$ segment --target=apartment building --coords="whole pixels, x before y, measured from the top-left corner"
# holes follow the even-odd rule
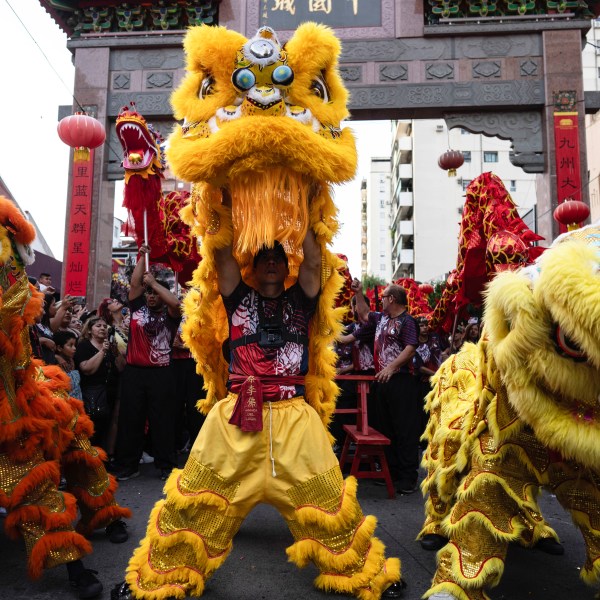
[[[482,172],[492,171],[502,179],[523,217],[529,213],[528,222],[533,228],[535,219],[531,217],[535,204],[535,176],[511,164],[509,157],[512,142],[470,133],[463,129],[448,130],[444,120],[406,120],[394,122],[395,130],[391,155],[391,201],[389,219],[391,253],[390,257],[391,273],[387,278],[412,277],[419,281],[434,281],[442,278],[455,267],[457,257],[459,227],[467,185]],[[464,165],[458,169],[457,176],[451,177],[438,166],[438,159],[447,149],[462,150],[465,160]],[[381,223],[373,231],[381,231]]]

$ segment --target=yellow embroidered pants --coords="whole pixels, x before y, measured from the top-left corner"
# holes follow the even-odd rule
[[[165,487],[166,499],[158,502],[151,512],[146,535],[130,561],[126,578],[135,597],[142,599],[184,598],[186,594],[199,597],[209,576],[224,562],[232,547],[232,540],[246,516],[256,504],[263,502],[275,506],[286,520],[296,542],[287,550],[288,558],[302,568],[312,561],[321,572],[314,583],[321,590],[352,594],[362,600],[376,600],[387,587],[400,578],[400,561],[394,558],[385,559],[383,543],[373,535],[377,520],[372,516],[364,517],[356,498],[356,481],[353,477],[344,481],[321,421],[316,412],[301,397],[267,404],[263,408],[263,431],[247,433],[228,423],[236,400],[236,395],[231,395],[218,403],[209,413],[183,470],[174,470]]]

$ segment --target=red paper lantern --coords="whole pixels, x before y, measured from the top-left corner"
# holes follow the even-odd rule
[[[448,171],[448,176],[452,177],[456,176],[456,169],[463,165],[464,161],[464,157],[462,152],[454,150],[448,150],[440,156],[438,160],[438,165],[443,169]]]
[[[424,294],[428,295],[434,292],[434,288],[431,284],[427,283],[421,283],[419,286],[420,291]]]
[[[583,202],[575,200],[566,200],[558,205],[553,214],[555,220],[564,225],[566,225],[569,231],[579,228],[579,224],[585,221],[588,217],[590,213],[589,207]]]
[[[60,139],[66,144],[75,149],[74,156],[74,161],[77,162],[89,160],[89,151],[103,144],[106,138],[105,128],[98,120],[81,112],[77,112],[74,114],[64,118],[58,123],[57,129]]]

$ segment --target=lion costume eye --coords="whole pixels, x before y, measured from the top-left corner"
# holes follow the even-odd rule
[[[34,263],[35,259],[35,254],[33,250],[30,245],[21,243],[15,242],[15,246],[18,253],[19,257],[25,266],[29,266]]]
[[[235,70],[232,75],[232,82],[238,91],[244,92],[250,90],[254,86],[256,82],[256,78],[254,74],[250,69],[245,68],[241,68]]]
[[[208,76],[203,79],[198,95],[201,100],[213,94],[214,92],[214,86],[215,82],[213,76]]]
[[[559,354],[565,357],[570,358],[578,362],[584,362],[587,358],[585,353],[579,348],[577,344],[570,339],[562,330],[560,325],[556,324],[554,331],[554,342]]]
[[[329,102],[329,92],[325,81],[322,77],[318,77],[311,82],[310,88],[314,95],[315,95],[321,99],[325,102]]]
[[[294,74],[292,70],[289,66],[285,65],[280,65],[273,70],[272,76],[272,80],[274,84],[284,86],[288,86],[292,83],[294,78]]]

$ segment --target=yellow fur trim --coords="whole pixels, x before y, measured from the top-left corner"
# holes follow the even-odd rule
[[[329,569],[340,571],[359,562],[364,555],[369,545],[378,521],[370,514],[357,527],[348,546],[339,552],[334,552],[317,539],[307,538],[299,540],[286,549],[289,560],[301,568],[306,567],[312,560],[322,569]]]
[[[231,549],[231,545],[223,552],[216,556],[210,556],[204,541],[199,535],[187,530],[181,530],[168,534],[160,531],[160,517],[166,503],[163,499],[155,505],[150,515],[146,536],[135,551],[127,569],[126,579],[136,597],[151,600],[171,597],[183,598],[188,594],[195,596],[202,596],[205,581],[226,559]],[[193,560],[193,564],[171,567],[162,571],[160,565],[152,562],[153,553],[157,551],[165,555],[175,556],[184,552]],[[179,582],[186,582],[184,586]]]
[[[349,576],[324,573],[320,574],[315,580],[315,587],[326,591],[353,595],[360,600],[379,600],[383,591],[387,589],[391,584],[400,580],[400,560],[393,558],[384,561],[384,546],[379,540],[375,539],[371,547],[362,570]]]
[[[229,503],[226,498],[210,490],[204,490],[191,494],[183,493],[179,486],[179,480],[183,471],[179,469],[173,469],[164,487],[164,493],[168,496],[169,506],[174,506],[176,509],[184,511],[191,507],[197,507],[201,505],[214,507],[221,511],[225,511]]]
[[[442,552],[446,555],[445,560],[450,559],[451,570],[453,579],[467,590],[472,589],[481,589],[484,581],[486,586],[494,587],[498,584],[502,575],[504,568],[504,560],[494,556],[488,558],[483,564],[478,572],[472,576],[467,577],[460,568],[461,561],[459,549],[452,541],[444,547]]]
[[[328,512],[317,507],[306,505],[298,507],[295,513],[295,517],[299,524],[304,526],[311,525],[315,525],[329,532],[333,532],[341,530],[345,530],[354,523],[357,519],[362,517],[361,509],[356,500],[357,480],[353,477],[348,477],[344,483],[340,505],[336,511],[332,512]]]
[[[573,242],[550,250],[542,263],[541,273],[534,290],[526,277],[517,273],[507,273],[495,279],[490,286],[487,302],[486,323],[495,360],[499,370],[503,374],[509,400],[525,423],[531,426],[542,443],[561,452],[564,457],[576,460],[594,469],[600,462],[600,414],[598,407],[598,395],[600,391],[600,369],[587,362],[579,363],[559,355],[553,342],[555,318],[569,335],[576,333],[575,320],[579,319],[578,340],[583,343],[587,339],[582,331],[597,332],[597,324],[591,327],[587,325],[588,311],[594,312],[597,303],[582,305],[579,317],[571,316],[566,308],[562,309],[558,301],[546,306],[544,299],[554,297],[545,288],[560,288],[565,283],[565,266],[576,262],[575,272],[583,261],[589,271],[593,253],[584,245]],[[585,347],[591,358],[598,343],[596,338]],[[597,281],[593,292],[600,297],[600,287]],[[583,299],[590,293],[581,289]],[[555,269],[555,263],[563,267]]]

